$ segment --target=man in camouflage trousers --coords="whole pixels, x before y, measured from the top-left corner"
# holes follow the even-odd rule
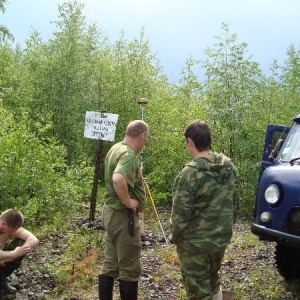
[[[222,292],[218,273],[224,254],[225,250],[231,239],[239,205],[238,188],[238,172],[229,158],[224,155],[212,151],[211,144],[211,134],[208,125],[202,121],[194,121],[186,128],[185,135],[188,149],[193,158],[188,162],[176,178],[173,187],[173,200],[170,229],[171,233],[171,243],[176,244],[178,256],[180,261],[183,281],[188,300],[210,300],[235,299],[234,292]]]
[[[141,246],[140,228],[139,223],[138,212],[142,212],[146,205],[146,197],[144,188],[142,175],[136,157],[137,153],[144,147],[148,134],[148,126],[144,121],[136,120],[129,123],[126,129],[124,140],[112,146],[105,158],[105,183],[106,189],[105,204],[103,209],[102,222],[106,231],[104,263],[99,278],[99,300],[113,300],[113,293],[114,279],[119,277],[119,283],[121,300],[137,300],[138,282],[141,272],[141,264],[140,260]]]

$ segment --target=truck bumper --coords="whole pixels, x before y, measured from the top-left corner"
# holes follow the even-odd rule
[[[300,248],[300,236],[291,235],[291,234],[271,229],[264,226],[259,225],[255,223],[252,223],[251,228],[251,232],[256,235],[260,237],[262,239],[272,241],[279,243],[284,244],[288,246],[296,248]]]

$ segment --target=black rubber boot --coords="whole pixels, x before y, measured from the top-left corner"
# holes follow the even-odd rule
[[[7,281],[6,277],[7,277],[5,273],[2,271],[0,271],[0,288],[5,291],[8,292],[16,292],[16,288],[10,285]]]
[[[99,299],[102,300],[112,300],[114,280],[114,278],[106,275],[99,275]]]
[[[121,300],[137,300],[138,282],[139,281],[131,281],[119,280],[119,283]]]

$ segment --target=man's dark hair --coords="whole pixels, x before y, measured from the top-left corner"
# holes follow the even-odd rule
[[[23,216],[21,212],[15,209],[9,209],[5,211],[0,215],[0,220],[3,221],[5,221],[8,227],[13,228],[18,228],[23,226],[24,220]]]
[[[211,133],[209,128],[206,122],[197,120],[198,121],[193,121],[186,129],[185,134],[184,134],[186,139],[190,138],[193,141],[196,148],[199,152],[211,150]]]

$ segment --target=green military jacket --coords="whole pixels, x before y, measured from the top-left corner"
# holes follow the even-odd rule
[[[199,244],[205,250],[211,251],[213,249],[224,249],[230,241],[232,236],[233,227],[239,207],[239,190],[238,173],[235,167],[229,158],[224,155],[214,152],[207,155],[194,158],[187,163],[175,180],[173,187],[173,203],[170,222],[171,242],[177,244],[185,241]]]
[[[135,199],[139,201],[139,210],[142,211],[145,209],[146,203],[146,199],[142,175],[140,171],[136,157],[133,149],[129,145],[124,142],[119,142],[111,147],[105,158],[105,184],[107,192],[105,196],[105,203],[114,209],[122,209],[127,208],[115,192],[113,185],[112,178],[113,173],[120,173],[126,178],[128,186],[128,190],[130,198]]]

